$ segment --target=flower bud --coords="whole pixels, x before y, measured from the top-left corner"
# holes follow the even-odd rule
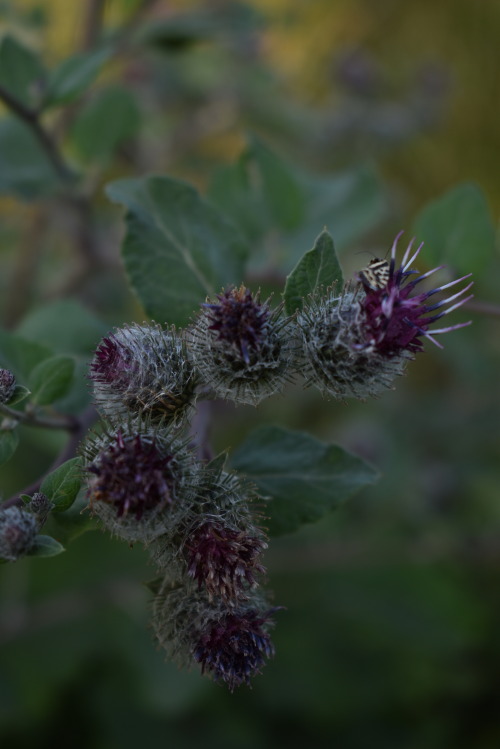
[[[134,325],[124,327],[103,339],[97,349],[90,367],[90,373],[97,407],[104,415],[115,422],[129,414],[144,414],[152,422],[177,423],[188,417],[194,402],[195,377],[183,342],[174,329],[164,330],[158,325]]]
[[[8,403],[14,393],[16,386],[16,380],[12,372],[6,369],[0,368],[0,403],[4,404]]]
[[[53,504],[43,492],[37,492],[32,495],[29,505],[29,509],[32,514],[35,515],[38,523],[38,527],[43,526],[53,506]]]
[[[239,289],[230,288],[217,295],[217,301],[204,304],[201,312],[187,335],[189,353],[203,383],[214,391],[217,396],[244,404],[256,405],[265,398],[281,390],[289,377],[292,354],[285,330],[289,320],[280,318],[281,308],[272,311],[267,302],[261,302],[260,298],[242,285]]]
[[[22,509],[16,506],[12,506],[4,509],[0,508],[0,558],[10,561],[15,561],[27,553],[33,545],[37,531],[37,522],[34,516]]]

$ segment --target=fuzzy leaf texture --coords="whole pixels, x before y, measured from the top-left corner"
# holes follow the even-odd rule
[[[263,496],[270,497],[272,501],[266,506],[267,524],[271,535],[280,535],[297,530],[302,524],[317,521],[328,512],[336,508],[361,488],[375,481],[377,477],[376,471],[362,460],[335,445],[324,443],[304,433],[290,430],[277,426],[263,426],[250,433],[246,439],[233,454],[231,461],[233,468],[247,475],[256,485]]]
[[[431,258],[437,264],[447,264],[463,273],[482,273],[493,257],[495,241],[495,228],[484,192],[476,184],[464,183],[455,187],[427,205],[416,218],[413,230],[418,240],[426,242],[426,256]]]
[[[107,193],[111,199],[127,208],[127,230],[122,249],[123,258],[130,282],[148,315],[159,322],[184,326],[207,296],[213,296],[222,287],[241,282],[247,250],[238,232],[221,213],[200,197],[196,190],[186,183],[165,177],[153,176],[144,178],[120,180],[107,186]]]
[[[42,483],[40,491],[48,497],[54,505],[53,510],[56,512],[62,512],[68,509],[72,505],[78,494],[82,481],[82,462],[80,456],[67,461],[47,476]]]
[[[305,254],[287,278],[284,295],[286,313],[290,315],[296,311],[302,309],[304,298],[336,283],[342,289],[343,279],[342,271],[336,254],[333,239],[325,228],[322,233],[317,237],[314,247]]]

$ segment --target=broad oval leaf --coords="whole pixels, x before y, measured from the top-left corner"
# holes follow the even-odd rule
[[[28,108],[36,107],[40,102],[45,80],[45,72],[39,57],[30,49],[11,36],[6,34],[0,42],[0,84],[13,96]]]
[[[29,389],[22,385],[16,385],[13,393],[8,402],[9,406],[15,405],[21,402],[27,398],[32,393]]]
[[[184,326],[207,296],[212,296],[224,286],[241,283],[247,250],[236,228],[216,209],[200,197],[196,190],[184,182],[160,176],[122,180],[109,184],[106,191],[111,199],[127,208],[127,232],[121,249],[130,282],[148,314],[156,320]]]
[[[55,539],[47,535],[40,534],[35,536],[34,543],[28,552],[28,556],[45,557],[53,557],[65,551],[64,546]]]
[[[377,478],[377,472],[361,459],[334,445],[324,443],[307,434],[275,426],[264,426],[253,431],[232,455],[232,467],[245,474],[255,483],[262,495],[272,498],[265,510],[269,517],[268,527],[272,536],[296,531],[303,523],[315,522],[347,499],[354,493]]]
[[[103,48],[83,53],[79,53],[63,61],[59,67],[52,72],[49,78],[44,103],[45,108],[65,103],[75,98],[83,92],[93,81],[111,55],[111,48]]]
[[[19,437],[16,431],[10,430],[2,430],[0,433],[0,464],[7,462],[14,453],[17,448],[19,441]]]
[[[76,457],[67,461],[50,474],[46,476],[41,486],[40,491],[45,494],[54,505],[53,512],[63,512],[71,507],[77,496],[81,486],[82,480],[82,461],[80,457]]]
[[[317,238],[314,247],[305,254],[287,278],[284,295],[286,313],[290,315],[296,311],[302,309],[304,298],[336,283],[341,286],[343,282],[343,274],[336,253],[332,237],[325,228]]]
[[[29,384],[32,395],[33,402],[39,405],[47,405],[64,396],[68,391],[72,384],[75,366],[75,361],[70,357],[59,355],[45,360],[39,363],[33,370],[30,375]]]
[[[495,244],[495,228],[485,195],[479,187],[472,183],[464,183],[457,186],[423,208],[414,223],[414,231],[419,241],[424,241],[426,245],[426,256],[431,256],[436,264],[448,263],[463,273],[481,273],[492,258]]]

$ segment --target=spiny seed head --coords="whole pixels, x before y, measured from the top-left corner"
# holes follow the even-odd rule
[[[281,309],[271,310],[267,301],[263,302],[245,286],[238,288],[228,288],[217,296],[217,300],[202,305],[202,311],[187,334],[188,349],[202,382],[219,396],[240,403],[256,405],[263,399],[281,390],[288,378],[292,356],[285,330],[288,320],[280,319]]]
[[[0,509],[0,559],[4,559],[10,561],[15,561],[27,553],[33,545],[38,528],[37,520],[32,514],[16,506],[12,506],[4,509]]]
[[[132,422],[117,428],[111,427],[101,435],[89,439],[83,449],[86,459],[86,467],[89,477],[87,494],[91,511],[98,516],[107,528],[117,535],[130,541],[140,540],[146,543],[165,532],[173,520],[175,506],[189,496],[189,462],[194,459],[181,443],[170,434],[164,432],[160,435],[140,422]]]
[[[449,298],[430,305],[426,302],[431,296],[464,280],[467,276],[427,292],[414,294],[415,286],[438,269],[421,275],[410,267],[421,249],[422,244],[410,259],[413,240],[406,251],[400,267],[396,267],[396,249],[399,234],[392,247],[391,258],[383,274],[374,279],[365,271],[359,273],[359,283],[347,285],[339,296],[332,293],[324,299],[312,299],[297,316],[297,324],[302,340],[302,363],[308,384],[314,384],[326,394],[342,399],[352,397],[363,399],[380,393],[391,386],[395,376],[403,374],[407,361],[413,358],[415,353],[422,350],[422,338],[427,338],[440,347],[434,336],[470,324],[463,323],[429,332],[429,328],[436,320],[460,306],[472,297],[466,297],[439,313],[434,312],[459,298],[470,288],[471,283]]]
[[[210,674],[214,680],[224,682],[231,692],[237,687],[245,684],[250,686],[251,678],[260,673],[266,660],[274,655],[274,648],[267,629],[272,620],[271,618],[272,610],[262,611],[251,608],[243,608],[216,619],[208,620],[199,634],[199,638],[194,647],[194,659],[201,664],[202,672]]]
[[[219,596],[228,601],[240,600],[245,597],[245,591],[256,586],[256,574],[265,573],[265,568],[257,561],[267,545],[259,535],[227,526],[220,522],[208,518],[187,536],[184,548],[188,575],[197,582],[199,588],[204,586],[210,597]]]
[[[194,402],[195,377],[183,341],[173,328],[166,330],[157,325],[131,325],[117,330],[102,340],[95,353],[90,368],[90,378],[93,383],[94,394],[97,406],[104,415],[116,421],[129,414],[144,413],[152,422],[177,423],[188,417]]]
[[[8,402],[11,398],[14,393],[16,386],[16,381],[15,377],[11,371],[6,369],[0,368],[0,403],[4,404]]]
[[[205,590],[199,590],[189,581],[172,584],[168,577],[153,601],[152,625],[159,643],[166,651],[167,655],[183,667],[201,664],[202,672],[211,675],[214,680],[224,682],[231,690],[242,684],[249,684],[252,677],[260,672],[265,660],[275,653],[267,630],[272,624],[272,615],[276,609],[270,609],[263,597],[253,593],[250,599],[229,608],[222,599],[210,599]]]

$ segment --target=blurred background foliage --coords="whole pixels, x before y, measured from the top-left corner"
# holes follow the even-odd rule
[[[347,275],[366,264],[367,251],[383,256],[398,230],[415,226],[427,244],[421,262],[441,263],[443,234],[455,237],[446,262],[462,273],[474,270],[476,299],[460,317],[474,319],[473,327],[447,336],[445,351],[432,350],[412,364],[395,391],[366,404],[324,402],[316,392],[295,387],[256,410],[219,404],[212,432],[216,450],[236,445],[255,424],[273,420],[340,444],[372,462],[382,472],[380,481],[329,518],[292,536],[273,540],[267,558],[269,581],[282,610],[274,636],[278,655],[252,687],[233,693],[162,662],[147,631],[149,570],[144,554],[94,531],[79,536],[61,557],[4,565],[0,572],[0,735],[3,747],[46,747],[69,741],[73,747],[154,746],[162,740],[177,748],[301,746],[388,749],[488,749],[499,746],[500,560],[498,335],[499,263],[494,234],[499,205],[498,91],[500,7],[496,0],[397,3],[391,0],[139,1],[2,0],[0,7],[2,44],[9,35],[40,56],[49,70],[77,52],[90,56],[89,76],[77,98],[48,108],[43,120],[60,142],[65,159],[78,174],[79,201],[65,191],[29,133],[5,111],[0,122],[1,310],[4,327],[80,361],[80,385],[57,407],[78,413],[89,399],[85,386],[85,363],[106,329],[144,316],[126,283],[118,252],[124,224],[102,189],[111,179],[157,172],[189,180],[237,222],[253,249],[250,283],[274,291],[326,223],[335,240]],[[24,428],[20,449],[2,470],[2,496],[18,492],[45,471],[64,444],[65,435]],[[441,227],[428,217],[428,204],[457,186],[472,198],[473,216],[453,197]]]

